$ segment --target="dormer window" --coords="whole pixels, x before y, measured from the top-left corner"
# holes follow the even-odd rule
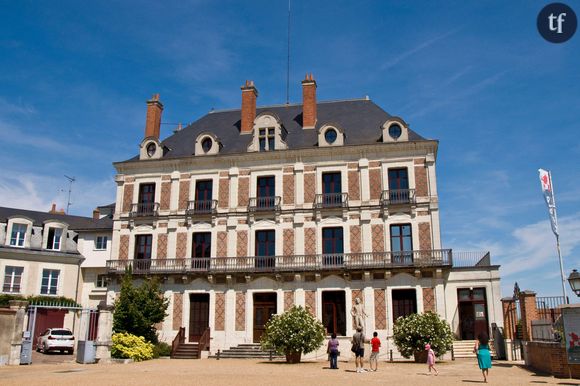
[[[332,124],[324,124],[318,131],[318,147],[343,146],[344,144],[344,139],[345,137],[344,132],[338,125]]]
[[[276,115],[270,112],[263,112],[254,120],[253,135],[252,140],[248,146],[248,152],[254,152],[258,151],[263,152],[287,149],[287,145],[285,141],[287,133],[280,120]]]
[[[151,158],[152,157],[155,155],[155,152],[157,148],[156,144],[153,142],[152,142],[148,144],[146,148],[147,154],[147,156]]]
[[[335,129],[333,128],[331,128],[327,130],[326,131],[324,135],[324,136],[327,143],[332,144],[336,141],[337,137],[337,133]]]
[[[389,131],[388,129],[389,135],[390,137],[396,140],[401,136],[402,132],[401,126],[399,124],[395,123],[394,123],[389,126]]]
[[[195,146],[195,156],[202,155],[200,156],[218,154],[220,150],[221,146],[219,139],[213,133],[209,132],[205,132],[198,135],[196,139]]]
[[[259,151],[271,151],[275,150],[275,128],[260,128],[259,131],[259,138],[258,136],[259,144]]]
[[[12,229],[10,241],[10,246],[24,247],[24,242],[27,229],[27,225],[25,224],[17,223],[13,223],[12,225]]]
[[[139,159],[144,160],[154,159],[158,159],[162,158],[163,154],[163,147],[157,138],[147,137],[141,142],[140,147],[140,152]]]
[[[202,148],[204,152],[204,153],[208,153],[210,151],[213,144],[212,140],[208,137],[206,137],[202,142]]]
[[[409,131],[408,126],[405,121],[400,118],[396,117],[392,117],[382,125],[382,142],[386,143],[389,142],[400,142],[409,140]]]
[[[61,248],[62,230],[63,229],[59,228],[50,227],[48,231],[48,233],[47,244],[46,249],[53,250],[60,250]]]

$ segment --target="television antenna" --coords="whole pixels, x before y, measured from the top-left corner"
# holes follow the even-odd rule
[[[66,175],[63,176],[69,180],[69,183],[68,197],[66,213],[67,215],[69,212],[70,205],[72,204],[71,201],[72,184],[76,181],[76,178],[74,177],[70,177]]]

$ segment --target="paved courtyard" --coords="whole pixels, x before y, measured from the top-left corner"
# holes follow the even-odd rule
[[[429,376],[426,372],[426,365],[410,363],[380,363],[378,372],[371,372],[360,374],[353,371],[354,363],[339,362],[340,370],[329,370],[327,362],[307,362],[296,365],[289,365],[285,363],[238,359],[219,360],[178,360],[160,359],[139,363],[82,365],[70,362],[58,363],[38,363],[28,366],[13,367],[9,366],[0,367],[0,386],[15,385],[155,385],[290,385],[383,385],[387,384],[402,385],[464,385],[484,382],[475,362],[471,360],[461,360],[438,363],[440,376]],[[490,384],[505,385],[553,384],[558,385],[580,385],[579,380],[560,379],[527,371],[517,364],[496,361],[490,372]]]

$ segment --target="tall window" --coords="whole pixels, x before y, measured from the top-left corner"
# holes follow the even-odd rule
[[[135,245],[135,259],[151,259],[152,249],[152,235],[137,235]]]
[[[342,197],[341,172],[331,172],[329,173],[323,173],[322,176],[323,203],[323,205],[328,206],[342,206]]]
[[[275,176],[266,176],[262,177],[257,177],[257,199],[256,206],[259,208],[271,208],[275,206]]]
[[[49,227],[47,241],[47,247],[45,248],[52,250],[60,250],[61,241],[62,233],[62,229],[60,228]]]
[[[13,223],[12,226],[12,231],[10,241],[10,245],[13,246],[18,246],[20,247],[24,245],[24,241],[27,229],[27,224]]]
[[[202,233],[194,233],[192,239],[193,237],[192,254],[192,268],[207,269],[209,266],[209,260],[211,256],[211,232],[204,232]]]
[[[391,244],[392,258],[394,263],[405,264],[410,264],[413,260],[412,252],[413,248],[412,243],[412,238],[411,225],[409,224],[390,225]]]
[[[275,230],[261,230],[256,232],[255,255],[255,264],[256,268],[266,268],[275,266]]]
[[[44,295],[56,295],[58,288],[58,283],[60,272],[60,270],[44,269],[43,271],[41,285],[41,289],[40,293]]]
[[[155,210],[155,202],[154,204],[155,196],[155,183],[147,183],[145,184],[140,184],[139,188],[138,207],[138,212],[145,214],[153,214]]]
[[[15,293],[19,293],[20,291],[21,280],[23,271],[23,267],[5,266],[5,271],[3,287],[3,292]]]
[[[417,312],[416,290],[412,289],[402,289],[398,290],[392,290],[393,314],[393,322],[399,317],[404,317]]]
[[[275,128],[260,128],[258,137],[259,145],[259,151],[270,151],[275,150]]]
[[[107,248],[107,240],[108,240],[107,236],[97,236],[95,240],[95,249],[98,250],[106,250]]]
[[[202,180],[196,181],[195,194],[195,207],[194,209],[196,212],[207,213],[211,212],[212,208],[212,198],[213,180]]]
[[[322,322],[326,330],[327,335],[334,333],[341,336],[346,335],[346,304],[345,300],[346,296],[344,291],[322,291]]]
[[[322,233],[323,244],[324,264],[327,265],[343,265],[343,254],[344,250],[343,243],[343,227],[334,227],[332,228],[323,228]]]
[[[390,203],[396,204],[397,203],[408,203],[410,198],[409,195],[409,185],[407,169],[405,168],[399,168],[395,169],[388,169],[389,197]]]

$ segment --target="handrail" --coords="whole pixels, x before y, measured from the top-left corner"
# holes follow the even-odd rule
[[[316,194],[315,198],[314,207],[317,208],[341,208],[348,207],[348,200],[349,198],[348,193],[325,193],[321,194]]]
[[[174,358],[174,355],[179,348],[180,345],[185,343],[185,327],[180,327],[178,332],[176,336],[172,342],[172,346],[170,358]]]
[[[202,358],[201,357],[201,352],[205,350],[205,351],[209,350],[210,346],[210,329],[211,328],[207,327],[201,336],[198,343],[198,359]]]
[[[281,197],[279,196],[266,196],[262,197],[253,197],[249,199],[248,211],[271,211],[280,209]]]
[[[186,211],[186,215],[199,214],[210,214],[216,212],[217,204],[217,200],[192,200],[188,202],[188,207]]]
[[[275,256],[208,257],[204,258],[169,259],[107,260],[107,267],[110,272],[123,273],[128,266],[132,267],[133,274],[170,273],[220,273],[287,272],[362,269],[384,269],[402,267],[436,267],[452,265],[452,252],[449,248],[440,250],[420,250],[396,252],[373,252]]]
[[[386,206],[390,205],[407,204],[413,204],[416,202],[415,189],[393,189],[389,190],[384,190],[381,195],[381,205]]]
[[[155,202],[151,202],[149,203],[142,203],[132,204],[132,209],[129,217],[144,217],[157,216],[159,208],[159,203]]]

